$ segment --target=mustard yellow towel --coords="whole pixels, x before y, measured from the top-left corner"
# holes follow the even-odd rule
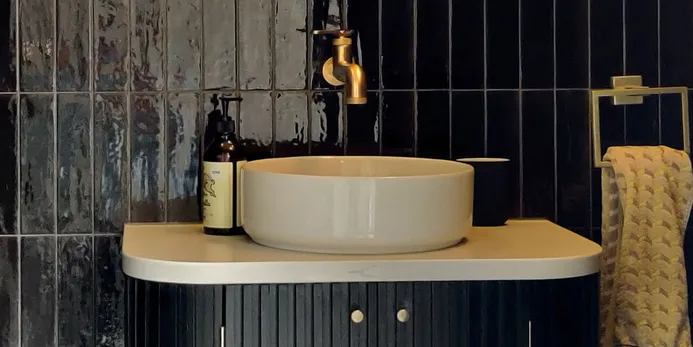
[[[601,288],[600,293],[601,347],[626,346],[651,347],[691,347],[690,325],[687,314],[687,289],[683,247],[684,234],[693,200],[693,176],[690,159],[685,152],[664,146],[636,147],[610,147],[604,157],[613,167],[602,169],[602,239]]]

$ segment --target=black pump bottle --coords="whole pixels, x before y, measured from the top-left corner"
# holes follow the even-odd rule
[[[210,114],[210,121],[213,121],[215,133],[212,139],[204,150],[203,157],[202,190],[202,216],[204,233],[212,235],[239,235],[244,234],[241,221],[241,168],[246,162],[245,154],[235,134],[235,124],[228,114],[229,102],[242,102],[242,98],[221,95],[218,99],[222,102],[221,114]]]

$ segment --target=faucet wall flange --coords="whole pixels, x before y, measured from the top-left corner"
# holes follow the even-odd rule
[[[343,86],[346,82],[339,79],[334,75],[334,58],[330,58],[323,63],[322,71],[322,75],[326,82],[333,86]]]

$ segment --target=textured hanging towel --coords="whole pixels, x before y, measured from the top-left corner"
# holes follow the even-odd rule
[[[600,303],[601,347],[627,346],[648,347],[691,347],[690,323],[688,318],[687,289],[683,245],[684,235],[693,200],[693,176],[690,159],[685,152],[662,146],[636,147],[610,147],[604,157],[612,166],[602,170],[602,244]]]

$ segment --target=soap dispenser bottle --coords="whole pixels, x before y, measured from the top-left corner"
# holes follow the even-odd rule
[[[235,124],[228,114],[229,102],[241,102],[242,98],[221,95],[220,99],[222,104],[222,115],[215,120],[216,130],[212,140],[206,148],[203,154],[203,172],[202,187],[203,229],[205,234],[216,235],[239,235],[244,234],[241,221],[241,169],[246,161],[245,155],[239,141],[235,135]]]

